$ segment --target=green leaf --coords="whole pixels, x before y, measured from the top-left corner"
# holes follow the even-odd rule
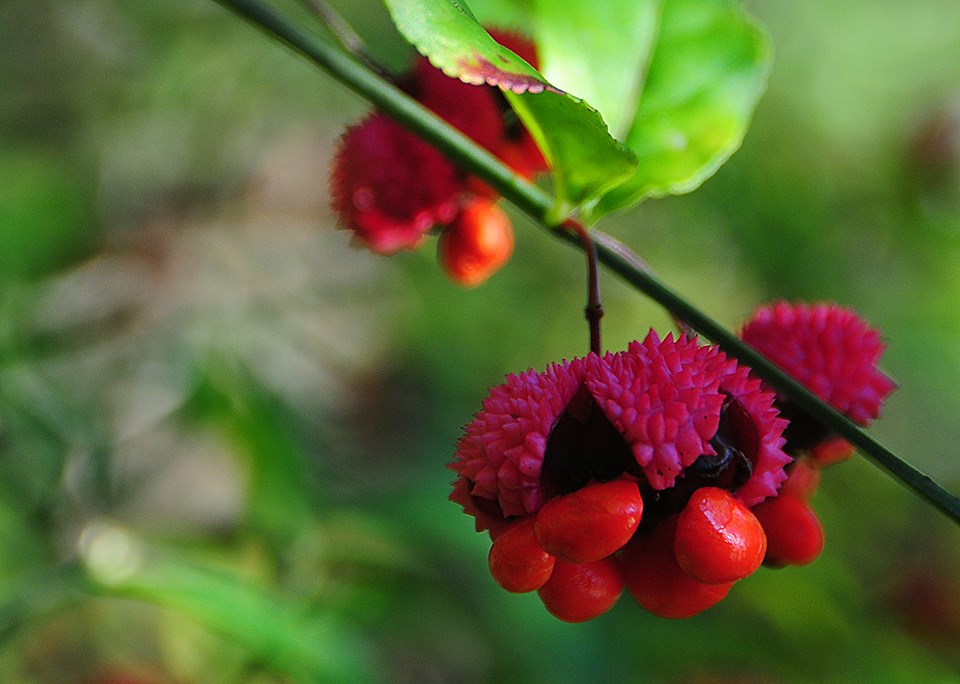
[[[637,110],[625,139],[627,146],[637,154],[639,164],[633,176],[603,198],[591,213],[592,220],[611,211],[626,208],[647,198],[692,191],[709,177],[741,144],[753,110],[764,88],[771,58],[768,38],[733,0],[664,0],[658,37]]]
[[[76,564],[56,565],[46,558],[45,561],[24,567],[21,572],[5,575],[0,580],[0,643],[8,646],[13,636],[22,630],[35,629],[38,624],[45,623],[48,618],[67,609],[81,599],[84,579]]]
[[[534,6],[537,0],[470,0],[470,7],[478,21],[484,26],[496,27],[498,29],[523,31],[523,27],[529,27],[532,23],[535,15]]]
[[[663,0],[569,0],[559,3],[554,0],[535,0],[534,28],[542,72],[556,85],[583,98],[598,110],[614,135],[623,138],[626,134],[637,108],[639,94],[654,50]]]
[[[542,96],[523,96],[506,92],[507,99],[547,157],[551,167],[557,204],[561,215],[567,213],[571,207],[590,204],[628,177],[637,165],[633,155],[611,138],[602,119],[596,111],[588,108],[582,100],[545,91]]]
[[[580,99],[555,88],[535,69],[509,50],[499,45],[476,20],[465,4],[455,0],[384,0],[399,30],[417,49],[446,74],[469,83],[495,85],[502,89],[550,162],[559,211],[564,213],[569,207],[594,201],[634,171],[636,161],[632,154],[611,137],[599,113]]]

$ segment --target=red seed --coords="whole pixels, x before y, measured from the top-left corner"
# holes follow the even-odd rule
[[[692,579],[681,569],[676,560],[673,548],[676,528],[676,517],[664,521],[647,537],[636,537],[627,544],[621,556],[621,565],[626,588],[637,603],[645,609],[659,617],[677,619],[690,617],[704,611],[718,603],[726,597],[734,583],[716,584],[705,584]]]
[[[488,563],[492,577],[502,587],[508,591],[516,593],[523,593],[533,591],[541,587],[550,577],[554,567],[555,558],[542,549],[534,532],[535,516],[528,516],[514,522],[504,531],[497,536],[490,549],[488,556]]]
[[[855,447],[851,444],[842,438],[834,436],[826,439],[809,450],[809,457],[813,466],[822,469],[840,463],[849,459],[855,452]]]
[[[674,548],[677,563],[689,577],[705,584],[724,584],[742,579],[757,570],[763,561],[767,544],[764,529],[748,507],[728,491],[714,487],[704,487],[696,490],[678,518]]]
[[[614,557],[608,557],[601,560],[589,563],[571,563],[558,559],[549,580],[538,590],[538,594],[548,611],[560,620],[575,623],[587,621],[606,612],[618,601],[623,589],[623,580],[617,561]]]
[[[514,239],[511,223],[506,213],[488,198],[472,196],[462,207],[456,221],[441,233],[438,243],[438,258],[443,269],[453,281],[466,287],[474,287],[483,283],[494,273],[507,263],[513,251]]]
[[[788,494],[796,497],[804,501],[809,501],[819,485],[821,475],[819,469],[806,458],[799,458],[789,465],[787,470],[788,478],[781,487],[779,494],[783,495]]]
[[[551,499],[537,513],[536,534],[544,549],[561,559],[576,563],[586,563],[599,560],[616,552],[633,536],[642,517],[643,503],[637,484],[629,480],[617,480],[600,484],[591,484],[571,493]]]
[[[809,504],[797,497],[789,494],[781,494],[754,507],[753,511],[766,532],[768,543],[764,564],[773,567],[780,567],[788,565],[802,566],[813,562],[820,554],[823,548],[825,539],[822,525],[814,510]]]

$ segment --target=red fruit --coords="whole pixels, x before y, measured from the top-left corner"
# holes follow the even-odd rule
[[[585,563],[599,560],[614,553],[627,543],[636,530],[642,516],[643,502],[637,484],[628,480],[617,480],[600,484],[591,484],[571,493],[551,499],[537,513],[535,530],[541,545],[550,553],[568,562]]]
[[[831,304],[793,304],[782,301],[759,309],[741,331],[741,338],[825,401],[860,425],[866,425],[879,415],[885,398],[895,389],[896,383],[876,367],[885,347],[879,332],[871,327],[854,312]]]
[[[538,594],[548,611],[560,620],[574,623],[587,621],[604,613],[616,603],[622,593],[623,582],[620,570],[615,557],[608,557],[601,560],[589,563],[571,563],[558,559],[549,580],[538,590]]]
[[[528,516],[517,521],[496,537],[491,547],[488,557],[488,562],[491,574],[496,582],[507,591],[518,593],[530,592],[539,588],[549,579],[554,568],[555,558],[542,549],[534,532],[535,516]]]
[[[678,565],[674,552],[674,543],[677,519],[669,518],[661,523],[648,538],[636,537],[625,546],[621,558],[621,566],[626,587],[637,603],[650,612],[660,617],[677,619],[691,617],[711,607],[725,598],[734,582],[719,584],[705,584],[689,577]]]
[[[474,196],[464,204],[456,221],[440,235],[438,246],[438,255],[442,268],[452,280],[466,287],[475,287],[484,282],[508,261],[513,251],[514,239],[510,220],[502,210],[488,199]]]
[[[809,457],[813,465],[821,469],[831,466],[849,459],[855,452],[855,447],[844,439],[839,437],[830,437],[810,449],[809,453]]]
[[[782,495],[765,501],[754,508],[753,512],[765,530],[768,542],[764,564],[774,567],[793,565],[801,566],[811,563],[820,555],[824,544],[824,530],[815,512],[809,504],[797,497],[789,494]]]
[[[794,461],[788,468],[788,478],[780,488],[780,495],[791,495],[808,502],[819,485],[821,475],[819,469],[806,458],[801,458]]]
[[[385,115],[377,113],[367,117],[363,122],[348,129],[343,136],[336,154],[331,179],[331,191],[333,206],[345,228],[353,231],[355,241],[376,253],[385,255],[416,248],[434,225],[448,225],[457,214],[459,196],[463,186],[459,171],[439,151]]]
[[[762,527],[757,519],[743,503],[728,491],[714,487],[704,487],[696,490],[678,517],[674,547],[677,563],[689,577],[705,584],[722,584],[736,581],[748,576],[757,570],[763,561],[766,550],[766,538]]]

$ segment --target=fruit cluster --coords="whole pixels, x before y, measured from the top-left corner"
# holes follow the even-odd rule
[[[594,355],[509,377],[483,401],[483,408],[466,427],[451,468],[458,473],[451,498],[476,518],[477,531],[488,531],[493,540],[488,559],[492,578],[511,593],[536,591],[548,610],[563,621],[580,622],[600,615],[616,603],[624,589],[646,610],[661,617],[682,618],[697,614],[723,600],[734,584],[762,566],[802,565],[815,560],[823,546],[823,529],[809,503],[824,463],[811,454],[836,439],[825,433],[817,443],[795,430],[800,446],[791,442],[791,429],[778,410],[783,400],[717,348],[684,337],[660,339],[652,330],[644,341],[631,343],[625,352]],[[857,379],[870,389],[842,410],[867,401],[874,413],[860,422],[873,418],[894,384],[875,368],[874,331],[862,326],[861,344],[835,343],[846,336],[809,330],[814,321],[843,319],[836,307],[797,307],[781,304],[771,318],[763,308],[745,329],[745,337],[762,329],[757,320],[789,321],[787,337],[807,343],[807,352],[796,355],[816,364],[820,353],[832,359],[818,373],[839,386]]]
[[[345,132],[338,148],[331,177],[333,205],[344,227],[353,231],[355,242],[381,255],[419,248],[429,232],[439,229],[438,258],[443,269],[453,281],[468,287],[479,285],[508,261],[513,251],[514,238],[509,218],[497,205],[497,192],[477,179],[467,176],[430,144],[377,111]],[[421,56],[402,86],[411,96],[506,163],[520,175],[529,178],[546,169],[546,162],[529,134],[513,116],[498,88],[467,84],[445,75]],[[509,34],[493,34],[496,39],[531,63],[536,64],[534,49],[529,42]]]
[[[625,587],[640,605],[660,617],[682,618],[697,614],[724,598],[735,582],[755,572],[765,557],[766,539],[763,527],[747,506],[727,490],[709,486],[696,490],[679,514],[664,519],[652,529],[638,535],[644,504],[637,483],[627,478],[603,483],[593,483],[577,491],[550,500],[538,513],[519,518],[494,537],[488,559],[492,577],[506,590],[519,593],[536,590],[547,609],[558,618],[571,622],[582,622],[603,613],[616,603]]]

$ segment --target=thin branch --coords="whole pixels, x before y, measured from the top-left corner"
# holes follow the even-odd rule
[[[583,225],[571,219],[567,219],[562,226],[576,235],[587,258],[587,281],[588,299],[585,309],[585,317],[588,322],[590,347],[590,351],[597,355],[601,355],[602,351],[601,330],[601,321],[604,311],[600,293],[599,273],[596,247],[590,233]]]
[[[605,245],[605,250],[609,252],[608,258],[614,258],[621,262],[624,268],[648,274],[651,278],[656,278],[655,273],[643,259],[621,242],[597,230],[597,235],[602,235],[602,240]],[[680,317],[674,311],[667,309],[673,315],[675,325],[685,334],[689,337],[694,337],[697,333],[694,327]]]
[[[337,46],[304,30],[259,0],[215,0],[244,17],[316,64],[400,123],[430,142],[461,168],[485,181],[516,206],[561,239],[581,249],[585,247],[576,231],[559,230],[549,217],[554,199],[543,190],[519,177],[492,155]],[[600,262],[704,336],[716,343],[727,353],[749,366],[764,380],[825,426],[853,444],[877,465],[960,525],[960,500],[923,473],[896,455],[741,340],[701,312],[655,277],[637,256],[614,238],[594,229],[592,236]]]
[[[348,22],[325,0],[300,0],[311,12],[315,14],[336,39],[343,48],[375,72],[382,73],[382,71],[376,63],[369,55],[364,41]]]

